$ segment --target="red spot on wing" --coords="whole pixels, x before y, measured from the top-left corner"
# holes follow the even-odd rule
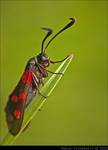
[[[21,117],[21,113],[19,109],[15,109],[14,111],[14,115],[16,119],[20,119]]]
[[[16,95],[12,95],[11,100],[16,103],[18,102],[18,97]]]
[[[32,81],[32,73],[30,71],[26,70],[23,75],[22,78],[22,82],[24,83],[28,83],[29,85]]]
[[[25,93],[20,93],[19,95],[19,99],[22,100],[26,100],[27,94]]]

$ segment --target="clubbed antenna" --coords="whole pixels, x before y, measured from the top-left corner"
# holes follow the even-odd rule
[[[44,50],[44,52],[49,45],[54,38],[55,40],[55,37],[65,30],[72,26],[75,22],[75,19],[73,18],[69,18],[71,21],[64,27],[58,32],[53,36],[47,44]],[[49,32],[48,33],[44,39],[42,43],[45,43],[44,42],[45,40],[52,32],[49,31],[50,30],[46,28],[48,30]],[[43,44],[42,45],[42,53],[43,51]]]
[[[45,52],[44,51],[43,49],[45,40],[52,34],[52,29],[48,28],[43,28],[45,27],[41,28],[46,31],[47,31],[47,33],[45,37],[42,42],[41,49],[41,53]]]

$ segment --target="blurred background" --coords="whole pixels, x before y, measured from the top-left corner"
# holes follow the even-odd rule
[[[4,109],[9,95],[15,87],[19,80],[23,72],[28,59],[36,55],[40,52],[40,48],[42,40],[46,33],[41,30],[41,27],[49,27],[53,29],[53,35],[65,25],[69,22],[68,17],[74,17],[78,21],[70,28],[56,38],[47,49],[47,53],[52,60],[60,60],[69,54],[74,53],[75,56],[71,64],[60,82],[48,99],[43,108],[42,111],[37,114],[32,121],[28,129],[19,136],[13,145],[92,145],[101,145],[108,144],[108,123],[107,116],[108,111],[107,100],[108,96],[107,93],[108,89],[107,84],[107,47],[108,49],[107,40],[108,31],[107,25],[107,21],[108,2],[104,0],[96,1],[49,1],[16,1],[0,0],[1,18],[1,47],[0,51],[1,57],[0,66],[1,64],[0,73],[1,78],[0,81],[0,120],[0,139],[1,141],[8,131],[6,125]],[[53,71],[56,69],[58,65],[52,65],[49,69]]]

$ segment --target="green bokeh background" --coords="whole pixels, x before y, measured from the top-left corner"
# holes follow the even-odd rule
[[[47,50],[48,55],[54,60],[58,60],[64,58],[67,54],[74,53],[75,57],[58,86],[56,88],[48,99],[43,108],[32,121],[29,128],[15,141],[14,145],[87,145],[99,145],[108,144],[107,111],[108,113],[107,98],[108,98],[107,93],[108,88],[107,85],[107,35],[108,32],[107,27],[107,18],[108,2],[104,0],[100,1],[38,1],[0,1],[1,17],[1,51],[0,49],[1,57],[1,64],[0,73],[1,77],[0,90],[0,108],[1,112],[0,125],[1,132],[0,133],[0,139],[1,141],[7,132],[7,126],[5,120],[4,108],[6,104],[9,94],[14,88],[20,78],[25,67],[26,63],[29,58],[38,54],[40,50],[41,42],[45,34],[39,27],[51,27],[55,33],[69,21],[67,17],[75,17],[77,20],[75,25],[56,38]],[[57,65],[50,67],[50,70],[56,70]]]

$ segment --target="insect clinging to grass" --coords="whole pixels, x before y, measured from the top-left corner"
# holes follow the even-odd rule
[[[25,110],[30,103],[37,94],[41,95],[42,97],[46,98],[40,91],[40,85],[44,85],[43,81],[44,79],[44,78],[48,77],[48,72],[54,74],[60,75],[62,73],[56,73],[51,71],[47,69],[50,65],[51,64],[60,63],[67,59],[68,57],[68,56],[63,59],[58,61],[54,61],[50,59],[46,53],[46,50],[51,42],[61,33],[65,30],[72,26],[75,22],[75,20],[74,18],[70,18],[70,22],[66,25],[52,37],[46,45],[44,48],[44,44],[46,40],[52,33],[52,29],[48,28],[41,28],[47,32],[47,33],[42,42],[41,49],[41,51],[37,56],[30,58],[26,66],[23,74],[19,82],[13,91],[9,96],[9,98],[5,108],[6,117],[6,121],[8,126],[9,131],[13,136],[17,135],[21,128],[24,116],[24,114]]]

